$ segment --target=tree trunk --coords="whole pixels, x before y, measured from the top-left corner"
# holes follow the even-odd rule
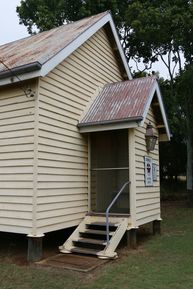
[[[193,184],[192,171],[193,173],[192,164],[192,159],[193,155],[192,153],[193,149],[192,136],[192,130],[190,112],[188,107],[187,109],[186,123],[187,129],[187,183],[188,201],[189,205],[192,205],[193,203]]]

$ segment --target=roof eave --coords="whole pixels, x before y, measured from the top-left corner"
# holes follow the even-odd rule
[[[11,84],[16,83],[20,81],[23,81],[39,77],[41,76],[40,71],[41,70],[34,70],[36,71],[26,72],[21,74],[20,72],[12,74],[11,73],[8,77],[0,79],[0,86],[8,85]]]
[[[168,140],[169,142],[171,138],[171,134],[167,118],[166,112],[164,106],[164,104],[162,98],[161,92],[158,84],[156,80],[156,91],[158,96],[159,106],[160,104],[160,109],[162,114],[163,120],[164,126],[165,124],[166,133]]]
[[[157,93],[158,100],[162,116],[164,125],[166,130],[166,133],[168,141],[170,141],[171,137],[171,135],[167,118],[163,102],[161,92],[157,81],[155,78],[155,81],[153,85],[149,94],[148,100],[145,106],[144,112],[143,115],[143,120],[141,124],[143,126],[145,120],[150,106],[155,92]]]
[[[84,124],[85,123],[80,123],[77,125],[79,129],[80,133],[84,133],[102,131],[112,130],[123,129],[134,128],[139,127],[141,122],[143,118],[141,117],[136,117],[134,118],[127,119],[121,120],[115,120],[99,122],[88,123]]]
[[[30,74],[30,76],[33,74],[38,72],[36,71],[40,72],[42,65],[37,61],[35,62],[24,65],[19,66],[12,69],[8,69],[4,71],[0,72],[0,79],[1,85],[7,84],[19,81],[21,76],[25,74],[26,74],[29,76],[27,77],[28,79]]]

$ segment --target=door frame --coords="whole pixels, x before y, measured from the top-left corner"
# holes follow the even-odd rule
[[[106,213],[100,212],[96,212],[92,210],[91,203],[92,199],[91,192],[91,133],[93,132],[89,132],[88,135],[88,213],[104,214]],[[117,170],[121,169],[125,170],[126,168],[128,171],[128,181],[130,177],[130,172],[129,151],[129,129],[127,129],[127,150],[128,162],[128,166],[126,167],[121,168],[117,168]],[[129,195],[129,211],[130,209],[130,188],[128,193]],[[130,213],[131,212],[128,212],[128,216]]]

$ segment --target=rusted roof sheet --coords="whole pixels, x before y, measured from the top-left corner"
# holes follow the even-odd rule
[[[107,14],[109,12],[106,12],[90,17],[84,19],[70,24],[64,25],[54,29],[44,32],[38,34],[34,36],[29,37],[16,41],[0,46],[0,59],[11,69],[35,63],[42,65],[52,58],[52,57],[58,53],[79,36]],[[6,71],[5,66],[0,62],[0,72]]]
[[[143,119],[144,112],[153,86],[156,81],[156,77],[145,77],[121,82],[113,83],[105,85],[103,89],[95,99],[91,105],[88,111],[84,116],[78,125],[81,126],[98,125],[108,123],[126,121],[132,121],[134,120],[139,121]]]

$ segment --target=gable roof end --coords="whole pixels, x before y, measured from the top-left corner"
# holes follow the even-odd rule
[[[14,72],[23,80],[46,75],[65,59],[100,29],[105,25],[109,24],[116,43],[123,66],[129,79],[132,78],[119,38],[111,15],[109,11],[93,16],[47,31],[38,34],[34,36],[29,37],[0,46],[0,50],[1,60]],[[10,79],[10,75],[2,63],[0,63],[0,85],[8,84],[14,81]],[[19,81],[15,77],[14,82]]]
[[[170,139],[170,133],[167,120],[163,103],[160,91],[155,77],[145,77],[121,82],[113,83],[105,85],[101,91],[91,104],[88,110],[84,115],[80,121],[78,125],[80,132],[90,132],[95,131],[115,129],[132,128],[145,125],[143,124],[147,116],[148,111],[152,102],[155,92],[158,100],[161,113],[161,117],[163,125],[164,125],[166,134],[168,139]]]

